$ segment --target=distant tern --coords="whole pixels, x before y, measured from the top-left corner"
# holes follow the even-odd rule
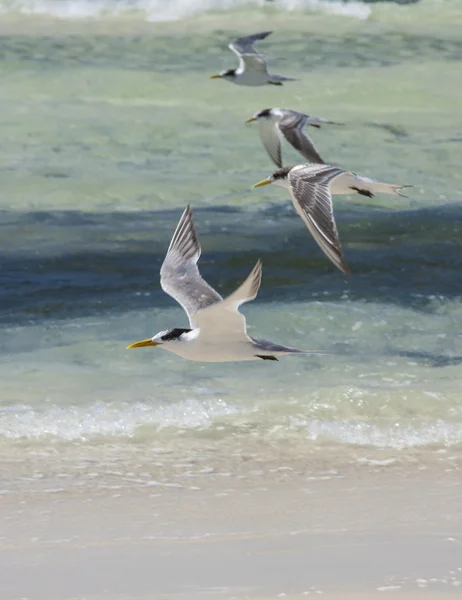
[[[318,128],[325,124],[340,124],[329,120],[308,115],[288,109],[274,108],[268,108],[255,113],[246,123],[258,121],[261,141],[272,160],[280,168],[283,166],[281,148],[281,140],[284,138],[309,161],[314,163],[321,164],[325,162],[318,153],[313,142],[303,129],[307,125]]]
[[[189,360],[211,362],[262,360],[276,361],[278,356],[290,354],[312,354],[305,351],[250,337],[246,332],[246,319],[238,310],[241,304],[254,300],[260,287],[262,272],[262,264],[259,260],[250,274],[237,290],[224,299],[201,277],[197,264],[201,251],[196,235],[191,209],[188,205],[184,211],[172,239],[160,271],[162,289],[176,300],[184,309],[189,319],[190,328],[174,328],[159,332],[154,337],[131,344],[127,349],[149,346],[158,346]]]
[[[229,49],[236,54],[239,59],[239,65],[237,69],[229,69],[220,73],[209,77],[212,79],[222,78],[238,85],[251,86],[259,86],[268,84],[282,86],[284,81],[295,81],[295,79],[275,74],[268,73],[266,61],[262,55],[255,50],[253,46],[256,41],[264,39],[273,32],[269,31],[239,38],[229,44]]]
[[[292,167],[281,168],[273,173],[270,177],[255,184],[254,188],[274,183],[288,190],[295,208],[320,247],[332,262],[345,274],[349,274],[350,270],[344,257],[334,217],[332,194],[350,194],[354,192],[365,196],[372,197],[377,193],[387,194],[407,197],[400,193],[401,189],[412,187],[408,185],[396,185],[378,182],[331,165],[303,164]]]

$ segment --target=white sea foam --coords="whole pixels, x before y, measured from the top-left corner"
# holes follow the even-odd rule
[[[289,10],[308,10],[330,14],[352,17],[364,20],[370,16],[371,12],[371,7],[363,2],[357,1],[348,2],[341,0],[279,0],[279,6],[284,9]]]
[[[96,403],[88,407],[54,407],[43,410],[35,410],[26,406],[0,410],[0,438],[22,440],[39,440],[45,438],[52,438],[64,440],[84,440],[101,436],[132,437],[140,427],[153,427],[157,431],[167,428],[184,429],[206,429],[215,421],[236,412],[233,406],[219,399],[215,401],[205,400],[187,399],[179,403],[159,405],[146,404],[142,402],[117,404]]]
[[[270,2],[265,0],[116,0],[0,0],[0,14],[15,13],[56,17],[62,19],[84,19],[121,16],[125,14],[138,15],[148,21],[166,21],[179,19],[192,16],[211,11],[223,11],[245,7],[261,7],[265,5],[270,5],[284,11],[301,11],[305,10],[345,16],[362,19],[367,19],[371,12],[371,7],[359,1],[329,0],[275,0]]]
[[[180,402],[157,405],[142,402],[126,403],[96,403],[90,406],[68,407],[63,408],[54,406],[47,409],[35,410],[28,406],[4,408],[0,411],[0,439],[35,441],[53,439],[57,441],[88,440],[104,437],[121,438],[156,435],[160,430],[171,429],[181,433],[190,430],[202,431],[217,427],[221,430],[244,422],[250,429],[263,427],[269,436],[279,437],[280,429],[286,436],[292,434],[309,440],[318,444],[323,442],[351,446],[365,446],[402,450],[421,447],[446,448],[460,445],[462,441],[462,422],[434,421],[410,422],[363,421],[356,419],[333,421],[288,416],[285,426],[281,425],[282,415],[276,416],[277,423],[265,420],[261,413],[235,406],[222,400],[188,398]]]
[[[307,437],[314,441],[332,441],[350,446],[369,446],[379,448],[390,448],[400,450],[427,446],[448,447],[460,444],[462,440],[462,423],[449,423],[441,420],[427,423],[392,423],[388,425],[357,421],[326,422],[315,420],[307,423]]]

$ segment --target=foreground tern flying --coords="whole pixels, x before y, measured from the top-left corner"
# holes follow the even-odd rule
[[[224,299],[201,277],[197,264],[201,251],[195,232],[191,208],[188,206],[183,213],[172,239],[161,269],[161,288],[180,304],[188,315],[190,328],[174,328],[159,332],[154,337],[129,345],[128,349],[147,346],[158,346],[189,360],[211,362],[262,360],[277,360],[277,356],[289,354],[312,354],[304,351],[247,336],[245,318],[238,310],[241,304],[254,300],[260,287],[263,266],[259,260],[247,279],[231,295]]]
[[[349,194],[353,192],[370,197],[377,193],[407,197],[400,193],[401,189],[412,187],[408,185],[395,185],[378,182],[334,166],[315,164],[304,164],[299,166],[281,168],[273,173],[270,177],[255,184],[254,188],[274,183],[289,190],[291,198],[297,212],[303,220],[319,246],[332,262],[345,274],[351,273],[344,257],[334,217],[332,194]]]
[[[237,69],[229,69],[220,73],[209,77],[212,79],[222,78],[238,85],[253,86],[259,86],[269,84],[282,86],[284,81],[295,81],[295,79],[275,74],[268,73],[266,61],[262,55],[255,50],[253,46],[256,41],[264,39],[273,32],[268,31],[239,38],[230,43],[228,47],[236,54],[239,59],[239,65]]]
[[[324,161],[317,151],[313,142],[303,129],[307,125],[318,128],[325,124],[339,124],[329,120],[308,115],[288,109],[274,108],[268,108],[255,113],[246,123],[258,121],[261,141],[272,160],[279,167],[283,167],[281,148],[282,137],[303,155],[306,160],[319,164],[324,164]]]

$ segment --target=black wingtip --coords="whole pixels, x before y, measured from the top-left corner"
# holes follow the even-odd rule
[[[333,265],[339,270],[348,278],[352,273],[352,272],[343,254],[342,248],[339,240],[337,245],[333,248],[334,252],[334,256],[331,256],[325,252],[326,256],[330,259]],[[324,250],[323,248],[320,249]]]
[[[195,236],[195,227],[193,215],[193,212],[191,204],[187,204],[183,212],[182,216],[179,223],[183,223],[183,225],[189,224],[189,225],[192,229]]]
[[[263,39],[264,39],[274,32],[272,31],[265,31],[263,32],[255,33],[253,34],[245,35],[238,37],[236,41],[252,40],[252,43],[254,43]]]

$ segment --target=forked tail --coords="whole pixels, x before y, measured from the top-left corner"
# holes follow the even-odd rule
[[[379,182],[374,182],[371,186],[370,190],[375,194],[382,194],[393,195],[408,198],[408,196],[402,193],[401,194],[401,190],[414,187],[415,186],[409,185],[397,185]]]
[[[364,177],[353,174],[346,174],[342,178],[342,182],[349,186],[352,189],[362,195],[372,197],[377,194],[384,194],[404,197],[407,198],[405,194],[401,193],[401,190],[414,187],[411,185],[397,185],[380,182]]]
[[[307,120],[306,124],[313,127],[318,128],[319,128],[323,125],[328,125],[326,124],[332,125],[343,126],[346,124],[339,122],[335,122],[328,119],[318,117],[314,117],[310,116]]]
[[[268,355],[300,354],[321,355],[328,353],[323,352],[309,351],[292,347],[290,347],[274,343],[270,341],[251,337],[249,336],[252,341],[255,345],[255,350],[257,356],[265,354]]]
[[[272,83],[276,85],[281,84],[286,81],[299,81],[299,79],[280,75],[271,73],[270,75],[269,73],[270,79],[270,83]]]

